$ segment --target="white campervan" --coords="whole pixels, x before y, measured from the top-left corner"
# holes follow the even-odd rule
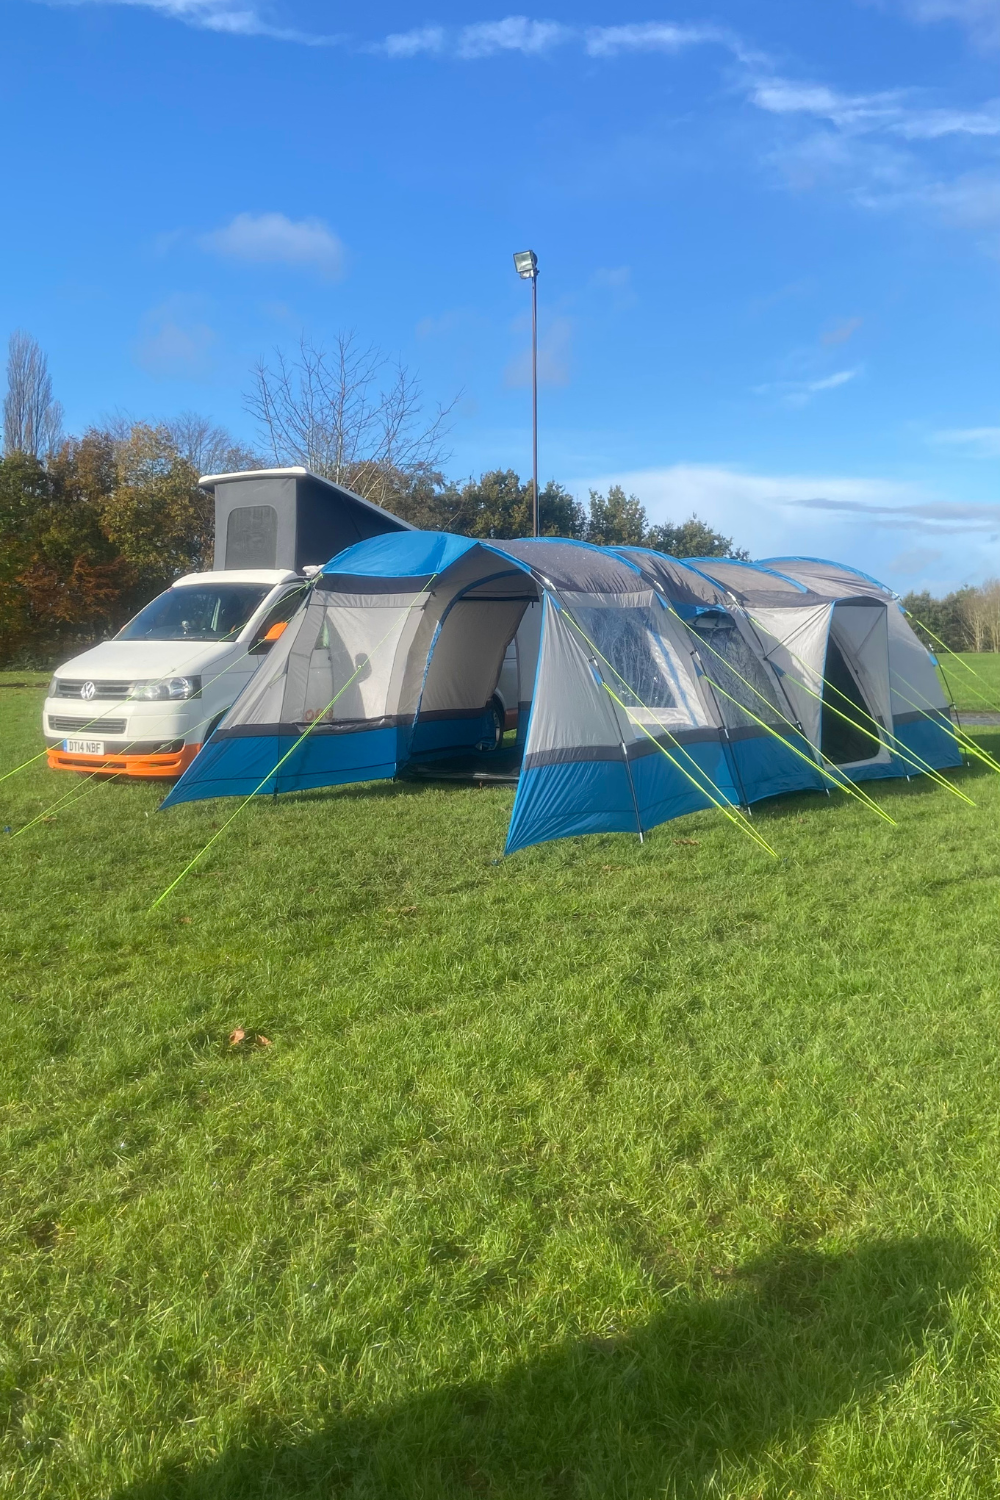
[[[198,485],[215,496],[214,571],[184,576],[142,610],[118,635],[58,667],[43,708],[43,727],[52,768],[140,776],[179,777],[238,696],[304,596],[308,579],[325,561],[364,537],[412,529],[406,522],[351,491],[299,466],[203,476]]]
[[[171,778],[180,776],[238,696],[304,596],[307,579],[289,570],[250,569],[193,574],[179,579],[143,609],[116,636],[61,665],[50,683],[43,710],[43,729],[48,747],[48,764],[56,769]]]

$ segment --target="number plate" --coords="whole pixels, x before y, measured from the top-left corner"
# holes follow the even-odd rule
[[[105,741],[74,737],[65,739],[63,743],[63,750],[68,753],[101,756],[105,754]]]

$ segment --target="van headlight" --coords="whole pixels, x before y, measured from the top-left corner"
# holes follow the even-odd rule
[[[145,682],[137,682],[133,684],[129,697],[134,700],[177,701],[192,699],[201,695],[202,681],[200,676],[180,676]]]

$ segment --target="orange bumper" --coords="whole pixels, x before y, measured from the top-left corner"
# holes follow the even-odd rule
[[[54,746],[48,750],[47,761],[50,768],[95,774],[141,777],[177,778],[186,770],[200,750],[202,745],[184,745],[180,751],[163,754],[131,754],[127,752],[100,756],[71,753]]]

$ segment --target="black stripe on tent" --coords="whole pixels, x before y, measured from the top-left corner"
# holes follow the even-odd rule
[[[524,770],[556,764],[604,761],[622,761],[622,745],[618,744],[606,746],[566,747],[534,752],[523,757]],[[628,747],[629,762],[682,745],[698,743],[719,743],[723,738],[721,731],[708,727],[695,729],[682,730],[650,739],[645,736]],[[729,741],[763,738],[767,732],[755,725],[742,729],[729,731]]]
[[[411,726],[415,717],[411,713],[377,718],[334,721],[306,721],[265,724],[248,723],[219,728],[213,736],[213,740],[221,740],[226,738],[300,736],[305,728],[311,728],[311,735],[345,734],[365,732],[379,729]],[[474,720],[482,717],[486,711],[486,706],[476,709],[444,709],[419,713],[416,723],[426,723],[450,720]]]

